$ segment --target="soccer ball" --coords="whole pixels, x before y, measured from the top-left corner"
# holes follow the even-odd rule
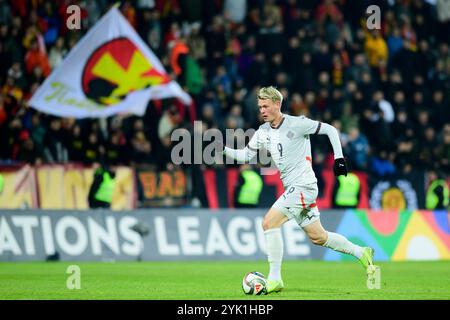
[[[242,288],[245,294],[252,295],[262,295],[266,293],[266,280],[265,276],[261,273],[256,271],[254,271],[247,273],[244,277],[242,283]]]

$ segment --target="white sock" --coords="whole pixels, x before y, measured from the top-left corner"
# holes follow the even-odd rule
[[[275,228],[273,229],[269,229],[264,232],[266,244],[266,251],[268,256],[268,260],[270,268],[268,279],[273,280],[281,280],[281,266],[283,254],[283,240],[280,228]]]
[[[334,250],[340,252],[352,255],[359,259],[362,255],[362,247],[359,246],[349,241],[348,239],[341,235],[336,233],[331,232],[327,232],[328,236],[328,238],[326,242],[323,246]]]

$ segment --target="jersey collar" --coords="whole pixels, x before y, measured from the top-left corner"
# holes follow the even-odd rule
[[[271,124],[270,127],[273,129],[279,129],[283,122],[284,122],[285,118],[284,114],[283,113],[282,118],[279,124],[275,127],[274,128]]]

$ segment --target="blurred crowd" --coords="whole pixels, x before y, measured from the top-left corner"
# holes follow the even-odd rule
[[[131,165],[145,163],[164,169],[170,164],[170,151],[173,146],[170,135],[175,128],[183,127],[193,130],[193,120],[203,120],[203,130],[210,128],[257,128],[261,121],[258,112],[256,93],[261,86],[275,85],[284,95],[283,112],[294,115],[303,115],[332,124],[340,130],[344,151],[351,169],[364,171],[377,176],[409,172],[420,169],[437,171],[449,175],[450,163],[450,0],[392,0],[320,0],[148,0],[122,1],[120,11],[160,59],[168,72],[193,97],[194,103],[190,107],[173,100],[151,101],[143,117],[119,115],[104,119],[79,120],[48,116],[30,108],[27,101],[48,75],[61,64],[65,56],[89,28],[113,5],[115,1],[22,0],[0,1],[0,162],[52,163],[73,161],[89,164],[96,162]],[[331,149],[326,137],[313,137],[313,160],[317,171],[326,165]],[[65,23],[67,16],[66,9],[71,3],[81,6],[82,30],[68,30]],[[366,8],[371,5],[378,5],[381,15],[379,29],[368,29]]]

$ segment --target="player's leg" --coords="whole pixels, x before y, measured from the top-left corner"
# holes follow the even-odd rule
[[[340,234],[331,232],[325,230],[321,224],[320,219],[317,220],[303,227],[303,229],[311,241],[312,243],[326,247],[339,252],[352,255],[358,259],[369,274],[373,271],[373,249],[368,247],[362,247],[351,242],[347,238]]]
[[[300,187],[300,192],[301,210],[300,214],[296,219],[298,224],[305,232],[311,241],[312,243],[332,249],[336,251],[353,255],[358,259],[361,259],[363,248],[349,241],[343,236],[333,232],[329,232],[325,230],[320,222],[320,213],[316,201],[319,190],[316,183]]]
[[[352,255],[359,259],[362,255],[363,248],[351,242],[345,237],[337,233],[329,232],[325,230],[321,224],[320,219],[308,225],[303,227],[303,229],[313,244],[323,246],[339,252]]]
[[[360,261],[368,273],[372,273],[374,271],[373,264],[373,259],[374,249],[367,247],[362,247],[351,242],[347,238],[340,234],[326,231],[321,224],[320,219],[320,214],[316,202],[318,191],[317,184],[312,184],[307,186],[302,186],[300,190],[301,206],[302,210],[296,218],[298,224],[305,232],[314,244],[323,246],[339,252],[352,255]]]
[[[266,248],[266,252],[268,257],[269,267],[268,283],[266,288],[268,293],[273,292],[280,291],[284,286],[281,275],[281,267],[283,255],[283,249],[284,245],[281,231],[281,227],[289,218],[279,210],[272,207],[265,216],[262,225],[264,232]]]

